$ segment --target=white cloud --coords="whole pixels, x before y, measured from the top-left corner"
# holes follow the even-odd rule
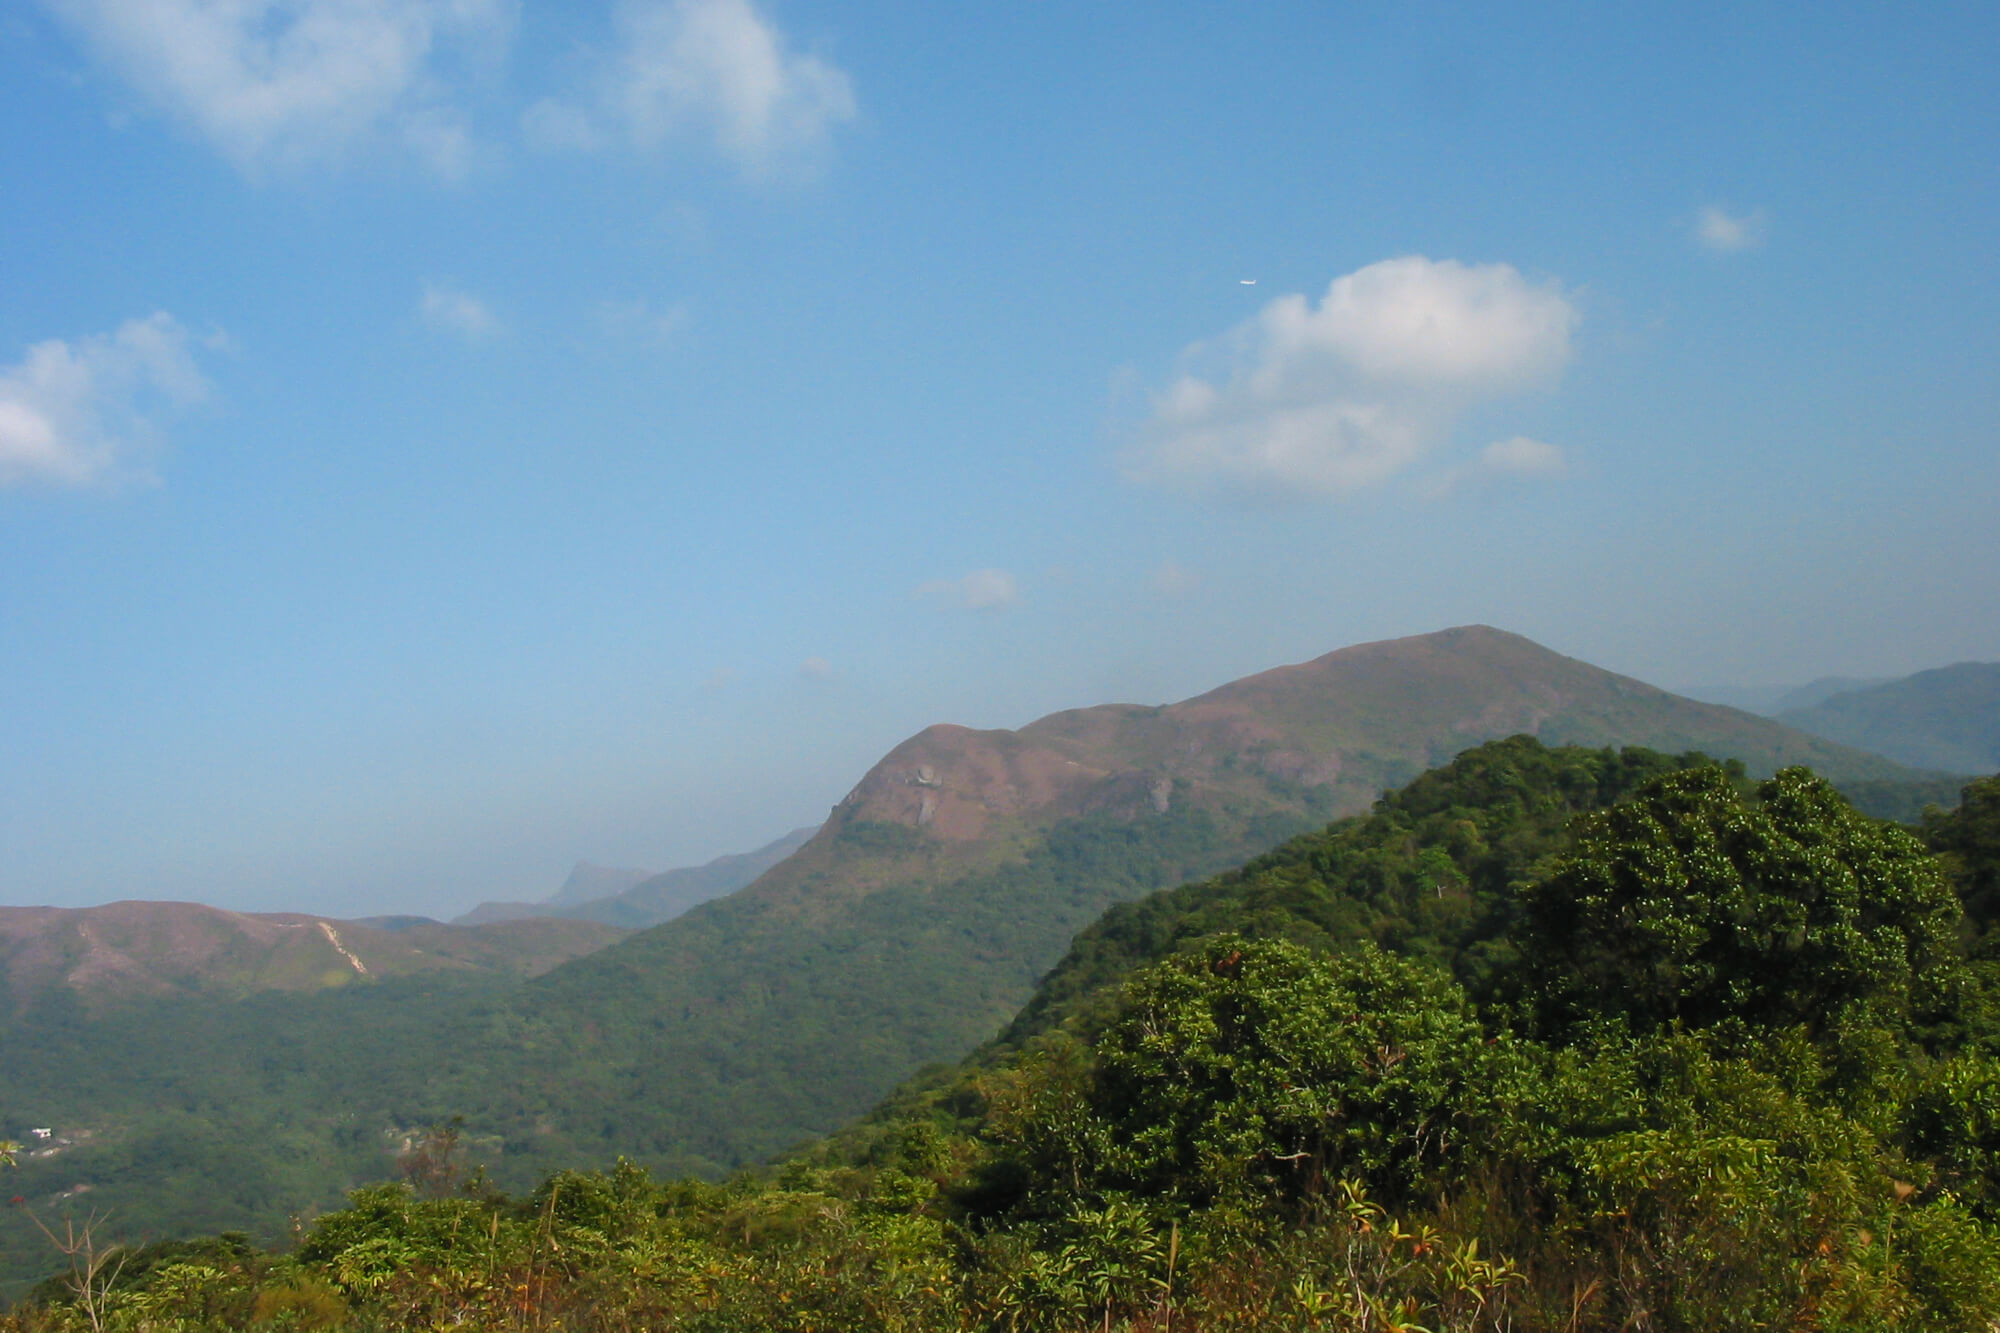
[[[800,663],[800,672],[805,678],[816,680],[830,680],[834,673],[830,664],[826,659],[816,656],[809,656]]]
[[[166,313],[126,321],[114,334],[89,336],[70,342],[55,338],[32,346],[23,360],[0,370],[0,486],[40,482],[76,486],[148,478],[143,458],[158,440],[156,417],[161,411],[184,408],[205,399],[210,387],[195,363],[186,331]]]
[[[591,150],[620,138],[645,151],[691,135],[704,138],[748,175],[767,176],[813,162],[824,149],[835,127],[855,118],[856,106],[849,75],[820,57],[792,52],[783,33],[748,0],[623,0],[616,13],[619,49],[602,63],[590,89],[581,99],[540,101],[524,115],[524,129],[533,145],[554,149]]]
[[[200,134],[241,170],[294,169],[336,158],[383,135],[447,178],[465,174],[476,148],[450,84],[468,68],[497,63],[512,38],[518,0],[44,0],[143,96]]]
[[[1461,412],[1478,403],[1555,382],[1568,360],[1579,313],[1557,284],[1531,282],[1506,264],[1470,265],[1411,256],[1377,263],[1335,280],[1316,308],[1302,295],[1281,296],[1213,346],[1197,344],[1184,358],[1193,368],[1153,397],[1149,418],[1123,460],[1129,477],[1195,491],[1273,496],[1340,495],[1386,480],[1413,464],[1446,435]]]
[[[1021,594],[1015,577],[1004,570],[989,568],[974,571],[958,579],[929,581],[918,588],[917,594],[947,608],[975,611],[996,611],[1018,604]]]
[[[419,312],[425,324],[436,330],[453,333],[475,342],[497,335],[503,329],[500,321],[487,304],[466,292],[430,282],[425,282],[419,304]]]
[[[1696,235],[1703,247],[1718,253],[1735,253],[1761,245],[1766,229],[1767,219],[1764,210],[1759,208],[1739,216],[1732,215],[1722,207],[1711,205],[1702,208],[1697,216]]]

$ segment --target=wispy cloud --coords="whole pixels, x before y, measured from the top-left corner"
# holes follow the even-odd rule
[[[494,337],[502,331],[501,321],[484,301],[464,291],[427,281],[423,286],[418,309],[423,322],[433,329],[454,334],[472,341],[478,341]]]
[[[692,309],[684,302],[676,302],[663,309],[655,309],[650,302],[641,299],[629,301],[605,301],[599,305],[599,320],[606,333],[618,338],[654,342],[669,342],[686,330],[692,320]]]
[[[93,51],[143,97],[204,138],[235,165],[248,172],[295,169],[334,160],[370,142],[395,141],[427,167],[446,177],[462,176],[478,151],[451,83],[466,70],[497,64],[512,40],[518,0],[46,0],[54,12],[81,34]]]
[[[837,127],[855,118],[857,108],[849,74],[819,56],[792,51],[787,37],[748,0],[623,0],[616,13],[618,49],[602,58],[587,87],[576,97],[538,101],[523,117],[529,142],[542,148],[591,151],[620,141],[646,151],[687,139],[701,138],[746,174],[763,178],[809,168],[820,159]]]
[[[958,579],[929,581],[917,588],[917,595],[945,608],[974,611],[998,611],[1018,604],[1021,598],[1018,582],[1012,574],[1000,569],[988,568],[971,572]]]
[[[190,336],[170,315],[158,314],[125,322],[115,333],[70,340],[52,339],[32,346],[22,361],[0,369],[0,486],[36,483],[76,486],[151,479],[146,458],[158,441],[160,416],[202,401],[210,388],[195,362]]]
[[[1183,356],[1190,369],[1152,398],[1150,414],[1123,460],[1128,477],[1200,493],[1278,498],[1344,495],[1391,478],[1427,454],[1470,406],[1556,381],[1568,360],[1579,313],[1559,285],[1528,280],[1508,264],[1470,265],[1411,256],[1377,263],[1335,280],[1317,306],[1297,293],[1279,298],[1214,344],[1196,344]]]
[[[1695,236],[1704,248],[1717,253],[1735,253],[1761,246],[1767,229],[1767,215],[1761,207],[1739,215],[1731,213],[1721,206],[1709,205],[1701,209],[1696,219]]]
[[[1512,480],[1557,480],[1569,474],[1568,457],[1559,446],[1525,436],[1515,436],[1486,445],[1472,462],[1435,476],[1422,491],[1433,499],[1463,488]]]

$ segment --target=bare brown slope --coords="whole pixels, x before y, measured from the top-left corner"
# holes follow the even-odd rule
[[[1639,745],[1670,752],[1698,748],[1718,758],[1739,758],[1756,774],[1795,764],[1806,764],[1834,781],[1896,780],[1916,775],[1883,757],[1826,741],[1763,717],[1685,698],[1547,649],[1521,636],[1478,625],[1409,638],[1356,645],[1299,665],[1282,667],[1234,682],[1165,711],[1186,725],[1198,719],[1241,726],[1322,762],[1376,757],[1431,767],[1472,745],[1513,734],[1531,734],[1550,744]]]
[[[1137,817],[1175,802],[1282,803],[1346,814],[1364,810],[1379,792],[1482,742],[1516,734],[1532,734],[1551,744],[1630,745],[1740,759],[1756,774],[1803,763],[1838,781],[1890,781],[1917,776],[1888,760],[1826,741],[1753,714],[1688,699],[1548,650],[1520,636],[1480,625],[1345,648],[1305,663],[1271,669],[1171,706],[1107,705],[1052,714],[1016,731],[933,725],[897,746],[856,785],[816,839],[754,889],[781,897],[834,871],[827,853],[851,824],[882,823],[921,831],[923,842],[899,845],[895,858],[955,861],[1004,857],[1025,833],[1060,819],[1101,812]],[[855,866],[860,879],[874,881],[887,867]]]
[[[520,922],[472,929],[429,924],[393,931],[303,914],[243,914],[192,903],[127,901],[89,908],[0,907],[0,977],[17,1005],[54,988],[67,988],[92,1001],[201,991],[234,996],[265,990],[310,991],[426,971],[491,970],[531,976],[611,943],[625,932],[584,922]]]

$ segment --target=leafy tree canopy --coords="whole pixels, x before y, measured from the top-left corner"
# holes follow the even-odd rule
[[[1769,1028],[1801,1023],[1816,1031],[1864,1009],[1875,1021],[1900,1021],[1939,1002],[1956,978],[1959,906],[1937,862],[1911,833],[1861,816],[1807,769],[1786,769],[1746,798],[1720,769],[1699,768],[1657,779],[1630,801],[1585,820],[1575,833],[1575,849],[1525,894],[1520,944],[1528,986],[1545,1022],[1556,1029],[1607,1017],[1622,1018],[1639,1031],[1677,1022],[1701,1028],[1732,1018]]]

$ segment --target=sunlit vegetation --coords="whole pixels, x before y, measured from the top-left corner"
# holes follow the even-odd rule
[[[961,1066],[931,1070],[851,1128],[725,1183],[663,1179],[628,1161],[606,1171],[557,1171],[513,1198],[491,1187],[469,1129],[443,1122],[407,1145],[398,1182],[367,1187],[272,1248],[231,1236],[122,1250],[93,1277],[74,1257],[0,1324],[8,1333],[58,1329],[1077,1330],[1949,1330],[1990,1333],[2000,1316],[2000,1020],[1992,942],[2000,778],[1977,784],[1917,833],[1863,816],[1803,769],[1761,783],[1693,757],[1546,748],[1519,737],[1479,748],[1382,801],[1373,813],[1294,840],[1239,870],[1115,908],[1085,932],[1005,1035]]]

